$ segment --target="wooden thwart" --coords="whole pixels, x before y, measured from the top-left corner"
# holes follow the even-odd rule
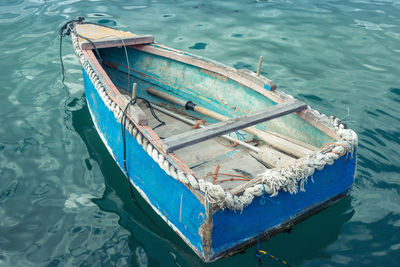
[[[94,49],[92,43],[94,44],[96,48],[105,48],[110,47],[136,45],[154,43],[154,37],[149,35],[144,35],[140,36],[127,32],[117,30],[106,27],[99,27],[98,25],[88,24],[77,24],[76,29],[78,34],[86,38],[78,37],[81,48],[85,50],[90,49]],[[90,42],[84,38],[90,39]]]
[[[279,104],[254,113],[236,118],[229,119],[203,128],[187,132],[164,139],[163,149],[164,149],[166,153],[170,153],[178,149],[194,144],[222,135],[261,123],[287,114],[305,109],[307,105],[299,101],[295,100],[293,101],[289,101],[285,103]]]
[[[258,129],[254,127],[248,127],[243,130],[255,135],[269,145],[291,156],[299,158],[305,155],[310,154],[314,151],[319,150],[317,148],[294,139],[289,141],[277,136],[271,132],[267,131],[263,131]],[[177,97],[163,92],[150,87],[145,90],[151,94],[159,97],[169,101],[178,105],[185,106],[187,102]],[[220,114],[212,111],[203,107],[198,105],[194,106],[194,111],[195,111],[220,121],[224,121],[230,118]]]

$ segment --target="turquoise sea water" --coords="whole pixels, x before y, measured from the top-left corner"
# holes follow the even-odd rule
[[[256,69],[260,54],[265,58],[261,73],[273,80],[279,88],[306,102],[323,113],[339,117],[359,134],[359,143],[357,176],[350,196],[294,227],[291,233],[280,234],[261,244],[261,248],[289,262],[293,266],[399,266],[400,260],[400,2],[395,0],[320,1],[316,0],[283,1],[152,1],[94,0],[90,1],[2,0],[0,4],[0,212],[0,266],[202,266],[202,262],[152,211],[142,199],[137,198],[147,215],[131,200],[124,177],[103,145],[93,126],[85,100],[81,70],[68,37],[63,44],[67,91],[61,84],[58,29],[66,21],[82,15],[91,21],[139,33],[153,33],[157,42],[213,59],[238,68]],[[244,253],[208,265],[213,266],[257,266],[253,248]],[[264,266],[281,266],[276,262],[265,258]]]

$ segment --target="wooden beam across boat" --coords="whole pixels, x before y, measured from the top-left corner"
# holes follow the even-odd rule
[[[127,32],[117,30],[107,27],[102,27],[95,24],[84,23],[84,24],[76,24],[76,30],[79,35],[78,37],[81,48],[85,50],[94,49],[93,45],[97,48],[103,48],[119,46],[125,46],[145,44],[149,44],[154,42],[154,37],[150,35],[138,35]]]
[[[287,137],[279,136],[273,132],[260,130],[254,127],[248,127],[243,130],[255,135],[263,141],[274,148],[294,157],[299,158],[309,154],[313,153],[313,151],[318,151],[318,148],[295,139],[291,139]],[[187,102],[184,100],[172,95],[163,92],[150,87],[146,87],[146,92],[171,102],[185,107]],[[198,105],[193,106],[193,110],[202,114],[220,121],[224,121],[230,118],[218,113],[217,113]],[[108,65],[113,66],[112,63]]]
[[[234,118],[219,122],[203,128],[187,132],[164,139],[163,149],[168,153],[170,153],[178,149],[198,143],[222,135],[255,125],[279,117],[307,108],[307,105],[297,100],[293,100],[285,103],[275,105],[253,113],[236,118]]]

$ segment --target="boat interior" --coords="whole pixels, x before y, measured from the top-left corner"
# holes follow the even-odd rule
[[[126,99],[130,99],[134,89],[134,95],[150,102],[150,106],[143,100],[137,100],[138,106],[145,114],[148,124],[159,137],[165,141],[167,154],[172,152],[194,172],[197,177],[221,185],[224,189],[234,191],[248,182],[268,168],[280,168],[319,150],[324,143],[334,142],[334,138],[297,115],[301,110],[308,109],[306,105],[298,101],[295,108],[290,108],[274,101],[254,87],[239,81],[242,79],[255,79],[247,72],[242,72],[208,60],[173,50],[155,44],[122,47],[102,48],[93,53],[114,85]],[[237,73],[235,77],[231,76],[232,71]],[[260,88],[267,92],[269,88]],[[166,123],[160,126],[160,121]]]

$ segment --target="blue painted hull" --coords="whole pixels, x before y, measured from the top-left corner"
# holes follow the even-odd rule
[[[239,251],[255,243],[259,234],[265,238],[288,228],[319,210],[323,209],[347,194],[351,188],[353,182],[356,162],[355,152],[353,158],[348,154],[335,161],[333,165],[327,166],[321,171],[316,171],[305,186],[305,191],[293,195],[286,192],[281,192],[275,197],[262,201],[262,197],[256,197],[250,205],[244,208],[242,213],[226,209],[221,210],[213,206],[207,214],[204,204],[188,187],[166,174],[152,158],[144,151],[135,138],[127,134],[126,142],[127,146],[127,168],[130,175],[131,182],[137,190],[148,202],[159,216],[164,219],[204,261],[212,261],[229,255]],[[84,69],[83,71],[86,97],[93,121],[104,143],[120,168],[123,172],[123,150],[120,124],[103,102]],[[210,235],[207,239],[199,233],[202,227],[209,227]]]
[[[142,196],[163,219],[182,237],[197,254],[202,255],[202,241],[197,231],[204,222],[205,214],[205,208],[198,199],[185,185],[170,177],[160,168],[138,143],[137,140],[128,133],[126,137],[127,158],[127,168],[131,182],[136,189]],[[122,171],[126,174],[123,167],[123,151],[121,131],[121,125],[103,102],[87,74],[83,69],[84,82],[86,98],[93,121],[100,136],[110,153]]]
[[[246,244],[250,245],[257,241],[258,235],[265,239],[277,233],[291,228],[294,224],[303,220],[318,211],[327,207],[347,195],[351,189],[354,179],[354,173],[356,162],[356,157],[349,158],[343,157],[336,160],[334,164],[314,173],[313,180],[309,179],[304,192],[299,192],[293,195],[286,192],[280,192],[278,196],[264,199],[260,197],[255,198],[249,206],[245,207],[242,213],[234,212],[230,210],[218,211],[213,215],[213,252],[217,258],[236,247],[238,249]]]

